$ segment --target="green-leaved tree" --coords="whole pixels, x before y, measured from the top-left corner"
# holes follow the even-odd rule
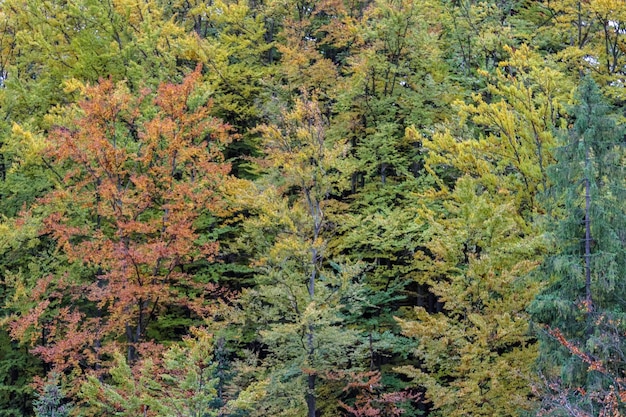
[[[531,310],[534,320],[542,325],[542,346],[539,367],[547,384],[542,409],[546,415],[561,415],[567,407],[582,415],[597,415],[600,410],[622,413],[626,411],[618,394],[626,394],[626,387],[621,379],[626,365],[626,340],[624,336],[626,309],[624,302],[626,298],[626,210],[624,203],[626,196],[625,147],[622,127],[617,125],[596,84],[589,76],[581,81],[576,94],[576,104],[572,110],[573,123],[564,136],[562,145],[556,154],[557,163],[552,166],[550,172],[553,185],[549,191],[551,208],[548,228],[553,245],[553,252],[543,265],[542,275],[549,285],[533,304]]]

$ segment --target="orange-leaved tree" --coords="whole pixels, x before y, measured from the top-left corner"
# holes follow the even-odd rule
[[[46,158],[59,177],[57,186],[39,201],[39,206],[33,209],[48,212],[41,227],[41,237],[55,239],[59,257],[65,259],[65,267],[37,279],[35,291],[16,291],[13,305],[16,310],[11,327],[12,337],[30,341],[35,350],[52,368],[61,371],[106,369],[106,360],[113,351],[123,349],[130,363],[159,347],[159,340],[179,337],[186,330],[184,322],[169,320],[170,328],[165,329],[168,316],[198,318],[208,313],[219,291],[217,284],[200,280],[194,272],[213,261],[219,247],[211,232],[215,217],[224,209],[219,190],[229,179],[230,165],[224,161],[221,149],[231,138],[229,127],[211,115],[211,106],[197,88],[201,75],[199,67],[178,85],[162,84],[155,94],[145,91],[138,97],[130,95],[124,85],[105,80],[85,90],[85,99],[79,103],[73,125],[55,129],[50,135]]]

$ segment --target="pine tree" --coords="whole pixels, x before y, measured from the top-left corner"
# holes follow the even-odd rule
[[[551,208],[549,229],[554,247],[553,255],[545,261],[541,273],[549,285],[530,307],[534,320],[543,326],[539,367],[547,384],[548,392],[544,399],[544,410],[547,415],[557,415],[566,407],[578,410],[582,416],[615,406],[624,413],[624,405],[615,403],[611,398],[618,393],[626,395],[625,387],[621,378],[625,366],[626,340],[624,336],[626,313],[626,271],[626,185],[623,129],[617,125],[596,84],[589,76],[581,81],[576,94],[577,103],[571,112],[574,120],[556,156],[558,162],[549,170],[553,184],[548,195]]]

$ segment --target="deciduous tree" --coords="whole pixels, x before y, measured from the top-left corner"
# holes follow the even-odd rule
[[[436,133],[431,139],[421,138],[423,145],[429,150],[425,168],[431,174],[436,186],[421,193],[421,206],[415,220],[424,228],[415,257],[416,281],[426,285],[442,305],[435,311],[420,307],[415,308],[415,318],[399,321],[405,334],[416,338],[419,343],[416,353],[421,360],[421,365],[398,368],[426,389],[426,398],[432,401],[434,415],[457,416],[513,416],[531,407],[530,384],[534,377],[530,369],[535,359],[537,350],[529,330],[526,309],[541,286],[527,276],[539,264],[545,248],[540,230],[533,221],[533,213],[542,211],[535,194],[547,184],[546,169],[554,142],[551,131],[558,122],[559,99],[564,94],[553,81],[559,78],[559,72],[533,64],[543,61],[528,48],[519,48],[507,62],[511,75],[501,72],[489,87],[491,94],[489,102],[479,94],[473,97],[475,104],[459,104],[461,116],[472,118],[455,132],[461,137],[455,137],[452,130]],[[479,138],[463,138],[470,128]]]
[[[216,284],[196,279],[190,274],[197,263],[214,260],[218,243],[197,233],[200,224],[221,210],[219,188],[227,179],[229,165],[224,162],[220,149],[230,140],[227,126],[211,116],[206,97],[195,91],[200,74],[199,69],[189,75],[181,85],[162,84],[151,102],[147,90],[141,98],[130,95],[124,85],[105,80],[87,89],[85,98],[80,104],[81,114],[72,125],[54,130],[49,137],[50,145],[46,154],[63,174],[54,190],[38,202],[50,208],[40,233],[54,240],[61,255],[67,259],[69,267],[39,277],[31,294],[17,293],[11,304],[17,312],[11,325],[12,337],[32,342],[38,355],[59,370],[96,369],[104,364],[105,354],[114,351],[117,344],[124,346],[131,363],[155,347],[155,331],[164,325],[163,317],[172,309],[185,309],[198,318],[206,314],[207,303],[216,295]]]
[[[327,257],[328,236],[333,233],[335,219],[342,206],[335,198],[348,186],[349,161],[345,142],[331,140],[326,136],[327,123],[316,102],[305,97],[296,101],[294,109],[284,113],[278,124],[263,127],[266,156],[261,162],[264,173],[250,190],[247,198],[252,216],[246,223],[244,236],[248,244],[252,243],[255,251],[253,265],[257,268],[256,287],[243,291],[242,300],[246,315],[260,333],[258,340],[265,352],[261,365],[271,380],[265,400],[260,404],[256,415],[269,414],[280,416],[299,415],[316,416],[320,409],[328,406],[328,398],[319,397],[324,372],[337,368],[345,369],[358,363],[361,346],[356,342],[355,331],[342,326],[339,312],[342,296],[359,268],[343,266]]]
[[[93,416],[114,414],[121,416],[166,416],[189,417],[208,417],[217,416],[219,411],[213,404],[217,396],[217,387],[218,381],[213,353],[214,349],[213,336],[205,329],[193,328],[180,344],[173,345],[159,356],[145,359],[134,369],[129,364],[124,356],[120,354],[115,355],[115,364],[111,369],[111,379],[107,382],[103,382],[94,376],[89,377],[88,381],[81,387],[81,397],[84,404],[83,410]]]

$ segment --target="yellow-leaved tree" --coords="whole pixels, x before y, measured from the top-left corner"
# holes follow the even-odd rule
[[[315,417],[321,408],[335,407],[331,414],[337,415],[338,402],[318,394],[327,381],[323,377],[330,371],[347,370],[357,365],[365,347],[357,341],[356,331],[341,326],[340,312],[343,298],[349,296],[352,279],[358,272],[358,267],[342,265],[337,259],[328,259],[327,246],[344,206],[336,199],[349,185],[349,163],[347,143],[326,137],[327,123],[316,102],[305,97],[297,99],[292,111],[284,111],[275,123],[261,128],[264,139],[265,158],[260,161],[261,177],[240,197],[251,215],[245,222],[242,243],[251,253],[256,274],[254,287],[243,290],[241,304],[244,311],[244,328],[249,326],[258,334],[253,342],[261,351],[256,366],[260,369],[259,378],[271,381],[267,387],[267,395],[256,404],[253,416],[287,416],[304,415]]]
[[[540,286],[528,276],[539,262],[545,246],[532,220],[539,207],[535,196],[546,184],[545,166],[551,158],[553,144],[552,129],[558,120],[562,91],[560,75],[527,47],[514,51],[489,84],[489,97],[474,95],[472,104],[459,104],[463,129],[435,134],[431,139],[421,138],[428,151],[426,167],[438,185],[422,195],[422,205],[417,211],[416,221],[425,228],[421,250],[416,255],[417,281],[428,286],[440,303],[436,310],[416,307],[413,319],[399,320],[405,335],[415,337],[419,343],[416,353],[420,366],[405,366],[398,368],[426,390],[426,396],[438,416],[515,416],[532,405],[531,382],[533,378],[531,368],[537,354],[533,336],[529,333],[526,309]]]

